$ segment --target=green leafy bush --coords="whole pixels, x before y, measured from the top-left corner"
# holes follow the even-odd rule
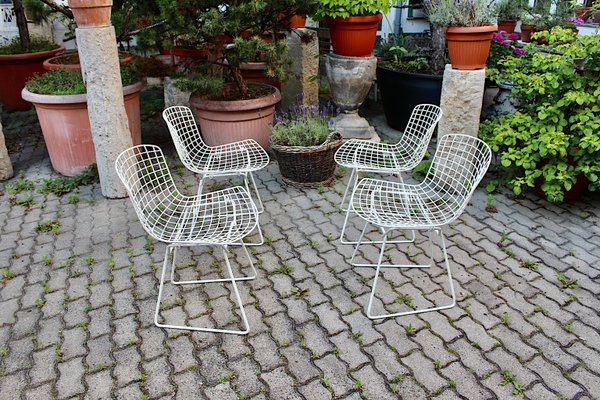
[[[53,50],[59,47],[56,43],[45,38],[39,37],[31,37],[30,48],[25,52],[22,48],[18,37],[12,40],[8,45],[0,46],[0,55],[11,55],[27,53],[33,53]]]
[[[30,92],[38,94],[57,95],[66,95],[85,94],[86,90],[80,70],[54,70],[41,75],[36,75],[26,83],[26,87]],[[129,65],[121,65],[121,77],[123,86],[127,86],[136,83],[139,79],[137,75]]]
[[[380,11],[386,14],[391,8],[392,0],[320,0],[320,4],[314,17],[319,20],[328,17],[339,17],[346,18],[350,16],[362,16],[373,15]]]
[[[569,190],[575,184],[578,174],[582,173],[590,180],[589,190],[597,190],[600,185],[600,35],[580,36],[570,45],[561,46],[562,54],[532,53],[530,57],[513,57],[502,62],[504,78],[518,85],[512,90],[522,105],[517,113],[490,120],[481,125],[480,136],[488,143],[499,158],[502,165],[508,169],[502,180],[491,184],[506,183],[518,196],[528,187],[534,187],[536,179],[543,179],[541,188],[551,202],[561,202],[564,198],[563,190]],[[526,51],[533,52],[533,45]]]

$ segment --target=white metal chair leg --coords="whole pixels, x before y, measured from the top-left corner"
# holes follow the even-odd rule
[[[255,179],[252,173],[253,172],[248,172],[248,174],[252,183],[252,185],[256,194],[257,203],[256,201],[256,203],[258,211],[259,214],[263,212],[264,212],[264,207],[256,184]],[[249,189],[247,193],[251,193]]]
[[[398,317],[422,313],[442,310],[451,308],[456,305],[456,297],[449,263],[443,233],[440,229],[439,231],[439,235],[441,239],[442,248],[444,256],[452,300],[450,304],[423,309],[387,314],[379,314],[373,315],[371,311],[372,309],[372,304],[376,291],[378,279],[382,265],[382,261],[386,243],[387,232],[384,231],[377,267],[367,307],[367,316],[371,319],[380,319],[392,317]],[[430,231],[431,236],[432,231]]]
[[[196,280],[178,281],[175,279],[176,259],[177,249],[181,246],[175,245],[173,248],[173,253],[171,267],[171,271],[170,280],[173,284],[178,285],[197,284],[206,283],[227,282],[231,280],[228,278],[222,278],[212,279]],[[235,278],[235,281],[246,281],[255,279],[257,275],[257,272],[253,263],[250,255],[244,243],[241,243],[242,246],[245,252],[252,270],[252,274],[250,276],[238,277]]]
[[[348,204],[348,208],[344,208],[345,200],[349,192],[351,193],[350,188],[354,187],[355,183],[353,183],[353,180],[357,181],[358,173],[356,168],[351,168],[352,170],[348,183],[344,192],[344,194],[342,200],[340,204],[340,207],[342,211],[348,211],[350,208],[351,200]]]
[[[433,264],[433,245],[430,234],[429,238],[430,246],[430,264],[380,264],[381,268],[430,268]],[[355,257],[361,244],[371,244],[374,242],[362,242],[366,229],[369,224],[366,222],[364,226],[358,241],[356,243],[350,262],[351,265],[355,267],[369,267],[374,268],[378,266],[378,264],[358,263],[354,263]],[[393,244],[397,242],[385,240],[385,244]],[[383,244],[383,241],[377,241],[378,244]],[[387,239],[387,234],[393,230],[389,230],[386,234]],[[407,243],[405,242],[399,242],[402,243]]]
[[[163,263],[163,268],[160,281],[159,290],[155,312],[154,318],[154,322],[157,327],[173,329],[199,331],[203,332],[220,333],[244,335],[249,332],[249,324],[244,310],[242,301],[236,284],[236,280],[233,274],[227,253],[227,246],[222,246],[228,272],[230,277],[229,281],[232,283],[236,299],[241,313],[244,330],[233,330],[210,328],[196,327],[184,325],[175,325],[160,323],[159,320],[160,306],[168,261],[170,246],[167,246],[165,253],[165,259]]]

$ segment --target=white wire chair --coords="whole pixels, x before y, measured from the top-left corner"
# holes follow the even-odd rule
[[[476,188],[488,169],[491,159],[491,150],[482,140],[468,135],[453,134],[443,136],[440,140],[430,168],[424,180],[417,184],[410,184],[365,178],[358,183],[351,196],[350,206],[365,223],[349,263],[357,267],[375,267],[376,271],[367,308],[367,316],[372,319],[402,316],[451,308],[456,304],[456,298],[442,228],[457,219],[463,211]],[[452,300],[451,304],[423,309],[384,314],[372,314],[372,307],[381,268],[427,268],[433,266],[433,233],[437,233],[440,237]],[[405,229],[429,231],[430,263],[423,265],[382,264],[388,236],[391,231]],[[377,226],[382,235],[381,245],[377,264],[357,263],[354,260],[369,224]]]
[[[198,195],[202,192],[205,179],[211,177],[233,176],[238,175],[243,176],[245,187],[251,194],[249,182],[251,182],[256,195],[259,213],[264,210],[254,177],[252,173],[265,167],[269,162],[269,157],[265,150],[253,139],[249,139],[218,146],[209,146],[205,144],[198,129],[193,115],[190,109],[184,106],[173,106],[164,110],[162,115],[167,125],[182,163],[190,170],[201,175],[200,184],[198,190]]]
[[[340,236],[340,243],[345,244],[356,244],[356,241],[349,241],[344,238],[350,214],[350,207],[344,208],[345,201],[353,186],[358,182],[358,176],[360,172],[370,172],[397,175],[400,182],[402,182],[402,172],[412,170],[423,158],[430,140],[437,124],[441,118],[443,113],[440,107],[430,104],[419,104],[413,110],[405,130],[399,141],[395,144],[377,143],[377,142],[355,139],[348,140],[339,148],[335,155],[336,163],[351,170],[351,174],[341,202],[341,209],[347,212]],[[414,231],[411,239],[390,241],[389,243],[402,243],[414,241]],[[376,240],[368,243],[378,243]]]
[[[139,145],[126,150],[119,155],[115,163],[117,174],[127,189],[137,215],[143,227],[154,239],[167,243],[154,318],[155,325],[159,327],[199,331],[241,334],[248,334],[249,327],[236,282],[256,278],[256,272],[252,260],[242,239],[255,229],[258,224],[258,211],[246,188],[239,186],[195,196],[186,196],[180,193],[174,182],[161,149],[153,145]],[[219,329],[167,324],[159,322],[160,307],[169,259],[172,253],[171,280],[173,284],[195,284],[219,282],[231,282],[240,311],[244,330]],[[177,248],[184,246],[196,246],[200,245],[222,247],[229,278],[180,281],[175,281],[174,276]],[[228,255],[228,245],[241,244],[250,263],[253,275],[242,277],[234,277]]]

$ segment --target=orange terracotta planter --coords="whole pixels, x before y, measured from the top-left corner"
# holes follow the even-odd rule
[[[229,101],[205,100],[194,94],[190,97],[190,105],[195,108],[204,141],[210,146],[220,145],[246,139],[255,139],[263,148],[268,149],[272,126],[275,106],[281,99],[281,95],[278,89],[273,87],[272,94],[255,99]]]
[[[22,99],[21,92],[25,85],[26,81],[30,79],[35,73],[42,74],[45,72],[43,65],[44,60],[55,55],[60,52],[65,50],[62,46],[54,50],[42,52],[10,55],[0,55],[0,99],[6,108],[14,110],[27,110],[31,107],[31,103]]]
[[[84,28],[105,27],[110,26],[111,9],[113,2],[112,0],[68,0],[69,7],[73,14],[78,27],[79,28]]]
[[[79,62],[79,55],[76,51],[75,53],[67,53],[50,58],[44,61],[43,64],[44,69],[48,71],[55,70],[74,70],[72,69],[80,70],[81,66]],[[121,64],[125,64],[129,63],[133,60],[133,56],[129,52],[123,51],[119,51],[120,56],[119,59]],[[70,57],[74,57],[76,62],[72,63],[67,63],[63,60],[67,59]]]
[[[517,20],[512,19],[514,20],[510,20],[500,21],[498,23],[498,32],[504,31],[505,32],[509,34],[514,33],[517,22]]]
[[[329,26],[332,47],[335,54],[353,57],[370,57],[372,54],[376,38],[377,27],[382,18],[382,14],[378,13],[370,16],[352,16],[348,18],[326,18]]]
[[[485,68],[485,64],[488,57],[493,33],[497,31],[497,25],[490,25],[474,27],[461,27],[453,26],[447,28],[446,35],[450,60],[453,69],[466,70],[473,70]]]
[[[521,28],[521,41],[525,42],[527,43],[531,41],[531,36],[532,34],[535,30],[535,26],[531,25],[524,25],[522,24],[520,30]]]
[[[306,25],[306,16],[295,15],[290,18],[290,22],[289,27],[292,28],[304,28]]]
[[[65,176],[73,176],[81,174],[85,167],[96,162],[95,150],[92,138],[87,103],[86,95],[67,95],[66,96],[34,94],[23,88],[22,97],[34,104],[52,165],[55,170]],[[145,83],[140,82],[123,88],[125,107],[132,139],[134,145],[141,144],[140,101],[138,96]]]

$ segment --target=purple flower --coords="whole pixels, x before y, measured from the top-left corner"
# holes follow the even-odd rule
[[[512,34],[508,35],[508,39],[511,40],[517,40],[519,39],[519,35],[516,33],[510,33]]]
[[[516,47],[513,48],[513,53],[517,55],[522,55],[526,53],[526,51],[520,48]]]

